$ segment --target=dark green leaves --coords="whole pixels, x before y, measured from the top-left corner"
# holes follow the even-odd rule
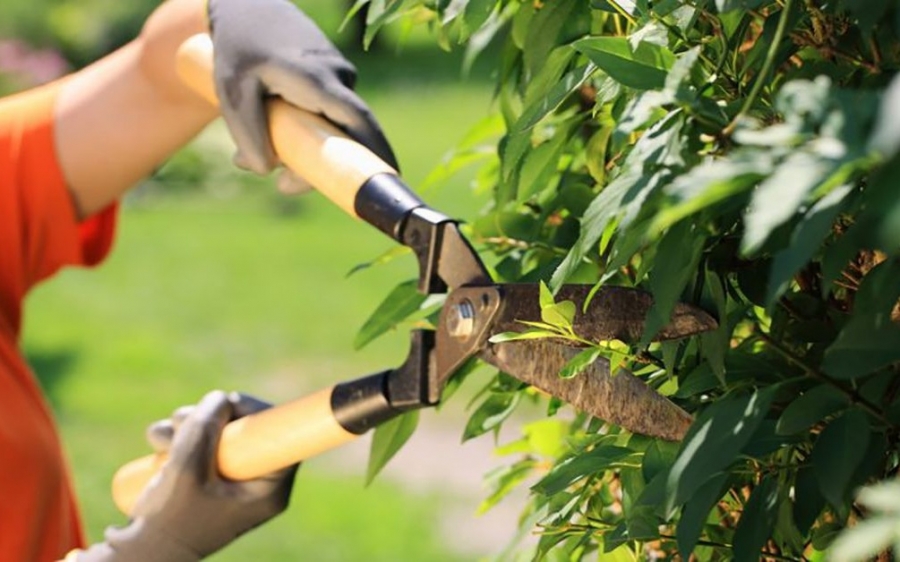
[[[754,562],[760,559],[760,552],[768,539],[775,525],[779,506],[779,484],[777,478],[768,474],[753,490],[750,497],[745,505],[739,522],[734,534],[733,544],[734,560],[738,562]]]
[[[854,473],[864,458],[870,438],[870,427],[866,415],[857,409],[851,409],[828,425],[816,441],[811,457],[822,495],[834,506],[839,509],[845,509],[846,501],[852,491],[849,489]]]
[[[650,290],[654,297],[654,303],[648,314],[644,330],[643,343],[649,342],[659,329],[669,323],[674,306],[680,298],[685,287],[696,276],[697,268],[707,235],[690,222],[684,221],[673,226],[663,237],[658,246],[657,256],[650,278]]]
[[[678,549],[684,557],[688,557],[693,551],[701,535],[703,528],[707,521],[711,509],[722,496],[728,475],[723,472],[717,474],[700,486],[696,491],[686,502],[682,510],[677,526],[677,539]]]
[[[774,388],[767,388],[745,395],[736,395],[725,397],[708,407],[694,423],[684,441],[680,452],[669,474],[667,487],[668,505],[672,508],[683,504],[710,479],[730,465],[753,435],[756,429],[767,413],[774,394]]]
[[[779,418],[777,426],[777,433],[787,435],[807,430],[811,426],[824,420],[829,416],[849,405],[849,399],[846,394],[829,384],[823,384],[812,388],[804,393],[786,407]]]
[[[819,155],[804,151],[799,151],[791,154],[780,164],[773,174],[757,187],[749,204],[745,222],[746,228],[742,242],[742,251],[746,254],[753,254],[758,250],[774,230],[793,216],[814,189],[834,171],[836,164]],[[841,155],[846,149],[841,145],[835,148]]]
[[[823,363],[824,371],[838,378],[850,378],[865,375],[877,369],[896,361],[900,361],[900,328],[891,318],[892,311],[900,296],[900,285],[897,281],[900,275],[900,261],[894,259],[883,263],[873,269],[865,278],[858,291],[855,301],[855,314],[843,329],[836,340],[826,351]]]
[[[641,42],[634,48],[625,37],[591,37],[577,41],[573,45],[576,49],[584,54],[599,68],[622,85],[641,90],[661,89],[665,83],[667,72],[674,62],[674,56],[667,48],[647,42]]]
[[[444,48],[455,35],[479,52],[491,36],[498,44],[494,90],[498,117],[453,166],[479,162],[478,189],[494,199],[477,210],[472,239],[503,281],[539,282],[551,273],[554,290],[567,281],[637,287],[653,293],[654,306],[645,320],[647,339],[618,349],[579,339],[572,322],[573,307],[542,291],[542,320],[495,339],[555,338],[584,348],[561,372],[576,386],[593,360],[618,362],[627,353],[630,369],[695,417],[691,431],[678,447],[627,434],[601,420],[579,416],[547,433],[539,452],[524,440],[503,446],[506,455],[523,455],[502,472],[492,503],[531,474],[540,474],[526,524],[544,526],[537,557],[572,560],[642,556],[643,540],[656,540],[664,558],[681,558],[755,560],[773,554],[797,560],[825,549],[845,524],[854,488],[883,475],[900,412],[896,379],[900,365],[900,189],[900,78],[887,86],[900,62],[895,43],[900,26],[883,0],[827,4],[794,0],[715,0],[700,3],[677,0],[556,0],[549,2],[388,0],[373,5],[377,25],[405,13],[435,29]],[[480,398],[464,433],[467,438],[496,431],[523,399],[539,402],[538,411],[559,422],[560,402],[514,384],[493,384]],[[648,341],[679,301],[699,303],[719,320],[719,330],[661,344]],[[373,333],[388,329],[419,306],[400,295]],[[863,538],[881,546],[897,539],[874,522]]]
[[[787,288],[788,283],[792,276],[812,258],[822,245],[826,237],[831,233],[836,218],[841,209],[841,203],[853,190],[853,184],[846,184],[836,188],[813,205],[804,215],[792,234],[790,244],[776,254],[770,270],[766,300],[766,305],[771,305]]]

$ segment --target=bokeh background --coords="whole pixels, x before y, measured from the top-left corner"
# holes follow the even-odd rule
[[[111,477],[119,464],[147,452],[142,433],[146,424],[216,388],[237,389],[280,403],[327,385],[400,364],[407,353],[405,326],[358,351],[352,346],[356,332],[394,286],[416,276],[415,262],[406,255],[349,275],[355,267],[377,260],[395,245],[372,228],[348,218],[316,193],[288,199],[275,191],[273,178],[258,178],[238,171],[230,164],[231,144],[223,126],[217,122],[125,199],[114,252],[99,270],[69,270],[37,289],[28,299],[24,346],[55,410],[71,462],[91,540],[99,540],[106,525],[123,522],[108,496]],[[416,561],[470,561],[499,553],[515,528],[516,505],[503,504],[482,517],[475,512],[486,493],[482,479],[495,463],[490,438],[461,444],[465,402],[459,399],[439,412],[424,412],[419,432],[373,484],[364,486],[368,439],[305,463],[289,512],[215,556],[213,560]],[[359,67],[359,89],[387,130],[409,184],[419,187],[468,129],[491,112],[491,50],[464,76],[459,49],[439,50],[423,30],[400,21],[363,52],[353,24],[339,31],[347,3],[306,0],[298,2]],[[0,6],[0,94],[20,90],[90,63],[134,36],[157,0],[4,0]],[[421,193],[433,206],[465,220],[483,204],[463,172],[446,184]]]

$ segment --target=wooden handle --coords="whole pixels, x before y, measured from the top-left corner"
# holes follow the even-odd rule
[[[348,137],[326,120],[316,115],[298,109],[279,99],[273,99],[268,106],[269,125],[272,143],[278,157],[283,164],[329,198],[351,216],[357,216],[354,205],[357,191],[373,176],[383,173],[397,174],[395,170],[365,147]],[[213,78],[213,46],[208,34],[199,34],[182,43],[177,56],[176,67],[181,79],[210,102],[218,103]]]
[[[331,398],[334,386],[299,399],[231,422],[224,429],[217,455],[219,471],[224,477],[234,480],[248,480],[271,473],[346,443],[359,436],[341,427],[331,408]],[[115,475],[112,488],[113,500],[123,513],[130,514],[141,492],[166,459],[164,455],[150,455],[125,464]]]

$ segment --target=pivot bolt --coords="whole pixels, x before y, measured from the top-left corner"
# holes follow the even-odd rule
[[[474,333],[475,317],[475,310],[473,304],[468,299],[464,299],[457,304],[453,305],[446,319],[446,325],[448,332],[452,337],[462,339],[470,337]]]

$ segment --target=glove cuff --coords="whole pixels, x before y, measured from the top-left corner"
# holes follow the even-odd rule
[[[92,547],[77,558],[78,562],[197,562],[202,559],[199,554],[170,535],[159,531],[142,518],[137,518],[125,527],[108,527],[105,533],[106,542]],[[82,557],[96,550],[97,557]]]

